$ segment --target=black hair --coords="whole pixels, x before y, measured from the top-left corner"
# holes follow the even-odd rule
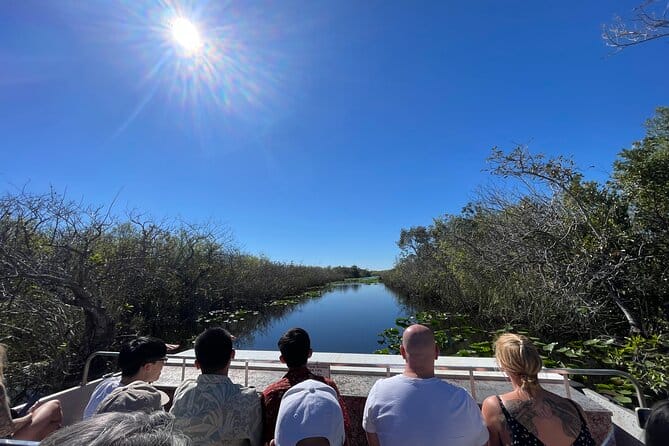
[[[669,400],[664,400],[655,405],[647,420],[645,428],[645,444],[648,446],[656,446],[665,445],[668,437],[669,437]]]
[[[228,331],[220,327],[215,327],[207,329],[196,338],[194,347],[195,351],[195,355],[203,374],[216,373],[227,366],[231,358],[232,352],[232,336]]]
[[[282,335],[278,342],[278,347],[288,367],[291,368],[300,367],[306,365],[309,356],[310,346],[310,339],[308,334],[303,328],[292,328]]]
[[[160,360],[165,358],[167,353],[167,348],[164,342],[158,338],[148,337],[137,337],[121,346],[118,358],[118,365],[122,372],[122,377],[131,377],[137,374],[143,365]]]

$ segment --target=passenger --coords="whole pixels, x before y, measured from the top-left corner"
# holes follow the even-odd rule
[[[176,418],[176,424],[186,435],[190,436],[195,446],[216,445],[246,445],[257,446],[261,444],[262,430],[262,422],[261,405],[259,395],[254,389],[235,384],[227,377],[231,361],[234,357],[231,335],[224,328],[209,328],[197,337],[195,344],[196,367],[202,371],[197,380],[185,380],[175,392],[173,405],[170,411]]]
[[[339,391],[335,383],[330,379],[311,373],[307,367],[307,361],[313,352],[310,345],[310,339],[308,334],[303,328],[292,328],[282,335],[278,342],[278,347],[281,353],[279,360],[288,366],[288,372],[283,378],[267,386],[262,395],[263,406],[264,442],[268,444],[275,435],[275,427],[282,397],[290,388],[299,383],[310,379],[325,383],[334,389],[338,397],[343,414],[346,430],[348,432],[349,421],[347,412]]]
[[[645,446],[661,446],[667,444],[669,437],[669,400],[665,400],[656,404],[650,414],[646,422],[645,431]]]
[[[40,441],[59,428],[63,417],[61,409],[61,403],[57,400],[53,400],[42,404],[36,403],[29,409],[27,415],[19,417],[13,416],[6,390],[4,383],[4,368],[6,364],[6,347],[0,343],[0,438],[11,438],[15,440]]]
[[[42,446],[116,446],[121,445],[144,446],[190,446],[192,443],[190,439],[174,427],[174,416],[162,411],[149,414],[142,412],[122,413],[116,412],[101,414],[66,427],[55,433],[39,444]]]
[[[269,444],[273,446],[343,446],[345,437],[344,422],[342,410],[336,393],[332,387],[320,381],[314,380],[306,380],[290,388],[283,396],[278,414],[275,439]]]
[[[138,337],[122,345],[118,357],[118,365],[122,372],[121,377],[112,377],[102,381],[95,389],[84,411],[83,419],[88,419],[95,413],[98,406],[111,392],[120,387],[125,386],[135,381],[142,381],[150,383],[158,380],[166,360],[167,346],[162,340],[151,337]]]
[[[363,426],[370,446],[433,445],[478,446],[487,445],[488,433],[477,404],[464,388],[455,386],[435,377],[434,363],[439,353],[432,331],[425,326],[416,324],[408,327],[403,334],[400,352],[405,361],[405,368],[402,374],[377,381],[372,388],[368,396],[363,413]]]
[[[495,343],[495,353],[497,362],[502,371],[510,378],[514,390],[500,396],[489,396],[484,402],[482,408],[483,415],[490,433],[490,446],[513,444],[534,445],[595,445],[581,409],[576,403],[545,390],[538,384],[538,374],[542,367],[542,361],[538,351],[527,337],[508,333],[500,336]]]
[[[162,411],[164,406],[169,402],[169,396],[165,393],[157,389],[144,381],[134,381],[128,385],[114,389],[99,405],[96,410],[96,414],[115,412],[129,412],[142,411],[148,413],[156,411]]]

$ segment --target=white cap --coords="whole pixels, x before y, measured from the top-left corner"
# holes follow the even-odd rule
[[[325,383],[315,380],[306,380],[290,388],[284,395],[280,405],[275,432],[275,441],[277,446],[294,446],[302,439],[322,437],[326,438],[331,446],[342,446],[345,438],[343,414],[335,390]]]

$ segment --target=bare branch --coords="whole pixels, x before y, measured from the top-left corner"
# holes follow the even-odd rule
[[[630,18],[624,19],[617,16],[612,24],[603,25],[602,37],[606,44],[618,51],[628,47],[640,44],[665,37],[669,37],[669,1],[667,2],[656,0],[647,0],[634,9],[634,15]]]

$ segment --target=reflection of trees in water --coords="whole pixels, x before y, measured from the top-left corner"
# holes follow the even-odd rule
[[[351,282],[353,283],[337,283],[329,285],[327,294],[330,292],[335,291],[343,291],[345,292],[350,290],[357,291],[358,291],[363,284],[359,283]]]
[[[386,292],[394,298],[404,314],[410,315],[414,315],[419,312],[424,311],[432,310],[436,309],[435,303],[431,299],[420,296],[415,296],[409,297],[400,291],[394,289],[384,284],[383,284]]]
[[[313,297],[307,297],[301,298],[287,298],[279,304],[263,306],[259,308],[238,308],[234,311],[219,310],[202,317],[195,323],[163,326],[164,338],[169,342],[178,343],[184,348],[192,348],[195,339],[199,333],[210,327],[219,326],[225,328],[236,337],[236,345],[251,345],[256,335],[266,333],[268,329],[275,321],[283,319],[293,311],[300,308],[314,299],[319,299],[323,296]]]
[[[407,315],[413,315],[430,307],[425,303],[415,302],[406,298],[402,293],[392,289],[383,284],[336,283],[328,286],[327,290],[320,296],[288,299],[282,305],[268,305],[258,309],[245,311],[238,308],[238,313],[224,312],[201,320],[197,325],[188,327],[181,326],[174,328],[175,335],[174,340],[179,340],[184,347],[192,347],[192,343],[196,335],[208,327],[221,326],[227,329],[237,338],[235,344],[239,347],[252,346],[257,338],[266,336],[274,325],[288,318],[290,314],[306,305],[327,297],[332,293],[345,293],[349,292],[358,293],[364,286],[383,287],[383,291],[397,304],[400,313]],[[394,326],[395,320],[388,320],[388,327]],[[371,333],[370,336],[374,337],[378,333]]]
[[[257,336],[263,336],[267,334],[270,327],[278,321],[286,319],[288,315],[309,303],[323,298],[327,293],[316,297],[308,298],[292,299],[285,304],[271,305],[264,306],[258,310],[245,313],[240,317],[232,320],[224,317],[209,320],[211,321],[203,325],[200,330],[210,326],[221,326],[225,328],[237,338],[235,342],[236,346],[245,346],[252,345]]]
[[[317,297],[300,299],[299,301],[285,305],[281,305],[267,306],[259,310],[258,314],[253,314],[235,322],[222,323],[221,325],[227,329],[237,337],[236,346],[249,346],[254,344],[256,338],[266,336],[272,326],[281,321],[287,319],[290,314],[308,304],[321,300],[330,294],[336,292],[359,292],[362,286],[374,286],[358,283],[336,283],[328,286],[326,291],[321,295]],[[396,297],[398,294],[386,287],[386,292],[391,295],[397,300],[398,304],[403,311],[406,309],[406,314],[413,314],[409,306]]]
[[[312,299],[307,299],[296,304],[268,306],[260,310],[258,314],[246,319],[222,325],[237,337],[236,346],[246,346],[253,345],[256,336],[263,336],[267,334],[270,327],[276,322],[287,318],[289,314],[301,307]]]

